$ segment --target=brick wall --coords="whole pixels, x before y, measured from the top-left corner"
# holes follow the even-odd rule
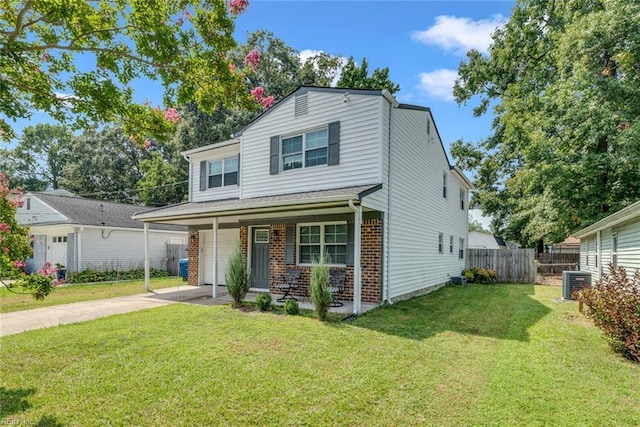
[[[382,221],[378,219],[363,220],[361,233],[362,245],[361,249],[362,295],[362,302],[377,303],[381,302],[382,264]],[[269,280],[271,292],[278,293],[271,287],[281,282],[286,267],[295,267],[295,264],[285,265],[285,252],[286,224],[275,224],[270,227]],[[353,300],[353,283],[354,271],[353,266],[331,268],[334,270],[346,270],[345,290],[338,299],[347,300]],[[301,275],[300,283],[308,285],[310,281],[311,266],[303,266]],[[246,254],[248,240],[246,227],[242,227],[240,232],[243,251]],[[305,289],[300,289],[291,293],[299,298],[305,294]]]
[[[187,281],[189,285],[198,285],[199,257],[199,231],[189,231],[188,236],[188,246],[187,250],[188,258],[188,264]]]

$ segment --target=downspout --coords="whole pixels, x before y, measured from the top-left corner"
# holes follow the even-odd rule
[[[76,248],[77,252],[76,263],[77,261],[76,271],[79,272],[82,270],[82,233],[84,229],[84,227],[80,227],[78,231],[77,232],[77,243]]]
[[[150,288],[149,281],[151,276],[149,273],[149,223],[145,221],[144,224],[144,290],[148,292]]]
[[[183,154],[183,158],[188,162],[188,193],[189,197],[188,201],[192,203],[192,163],[189,156]]]
[[[383,280],[385,289],[385,303],[389,304],[393,304],[393,303],[390,297],[390,289],[389,282],[390,272],[389,268],[390,264],[389,257],[390,259],[390,243],[391,229],[390,231],[391,195],[392,191],[391,186],[391,169],[392,161],[391,163],[392,146],[391,142],[392,136],[392,117],[393,105],[391,104],[389,109],[388,150],[388,160],[387,183],[388,192],[387,193],[387,201],[388,205],[387,210],[387,214],[385,220],[383,232],[383,242],[385,241],[384,236],[386,228],[387,239],[386,240],[387,247],[382,249],[386,257],[385,276],[383,276]]]
[[[150,288],[150,273],[149,250],[149,222],[144,221],[144,275],[145,291],[149,292]]]
[[[354,212],[355,219],[354,228],[354,281],[353,304],[353,314],[359,314],[361,310],[361,235],[362,213],[361,205],[355,206],[353,200],[348,201],[350,207]]]

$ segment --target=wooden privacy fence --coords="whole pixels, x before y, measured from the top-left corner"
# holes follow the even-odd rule
[[[580,262],[580,253],[538,253],[536,256],[540,264],[539,271],[542,274],[560,274],[564,271],[573,270],[577,270]]]
[[[496,271],[499,282],[522,283],[535,283],[537,278],[537,269],[535,259],[535,249],[467,249],[466,268],[475,267],[487,268]]]
[[[183,258],[187,258],[187,251],[186,253],[187,246],[184,244],[167,242],[167,269],[168,273],[172,276],[177,276],[180,274],[179,265],[179,261]]]

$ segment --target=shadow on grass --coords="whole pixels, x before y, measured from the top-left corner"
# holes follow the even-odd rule
[[[353,326],[367,328],[388,334],[412,339],[421,340],[443,332],[449,331],[467,335],[473,335],[521,341],[529,341],[528,329],[552,310],[531,297],[535,291],[533,285],[498,284],[496,285],[450,285],[430,294],[378,308],[361,316],[352,322]]]
[[[10,389],[0,386],[0,419],[6,418],[11,415],[24,411],[30,408],[31,406],[27,399],[30,396],[34,394],[36,390],[35,388],[23,389]]]

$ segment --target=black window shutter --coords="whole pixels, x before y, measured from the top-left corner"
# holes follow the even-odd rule
[[[240,183],[240,152],[238,155],[237,172],[237,184],[239,187]]]
[[[279,146],[280,139],[279,136],[273,136],[270,140],[270,175],[279,174],[279,157],[280,153]]]
[[[200,191],[205,191],[207,188],[207,162],[208,161],[204,160],[200,162],[200,180],[199,187]]]
[[[335,165],[339,164],[340,156],[340,122],[336,121],[328,124],[328,165]]]
[[[285,248],[285,264],[295,264],[295,225],[286,225]]]
[[[354,265],[354,239],[355,235],[354,228],[354,223],[347,223],[347,247],[346,260],[346,264],[350,266]]]

